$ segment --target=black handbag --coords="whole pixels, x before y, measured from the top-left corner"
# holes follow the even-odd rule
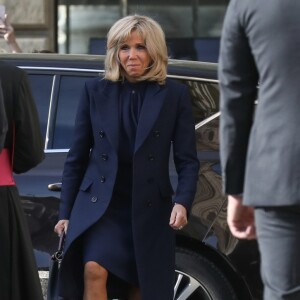
[[[51,257],[51,260],[49,268],[49,276],[47,292],[47,300],[57,300],[61,299],[58,294],[58,288],[59,272],[60,266],[63,256],[63,249],[65,237],[65,233],[63,232],[60,236],[59,242],[58,249]]]

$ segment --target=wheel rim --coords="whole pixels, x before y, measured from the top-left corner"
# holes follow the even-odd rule
[[[176,280],[174,288],[174,300],[191,300],[195,299],[202,300],[213,300],[213,299],[210,294],[202,283],[198,281],[193,277],[187,274],[177,270],[175,271],[176,275]]]

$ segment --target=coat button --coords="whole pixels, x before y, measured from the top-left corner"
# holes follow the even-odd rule
[[[100,182],[103,183],[104,183],[106,179],[105,176],[101,176],[100,178]]]
[[[148,156],[148,160],[150,161],[154,161],[155,157],[154,159],[154,155],[150,154]]]
[[[156,130],[154,132],[153,130],[153,135],[156,139],[157,138],[160,136],[160,131]]]
[[[94,196],[91,198],[91,202],[95,203],[96,201],[97,203],[97,198],[98,197]]]
[[[152,201],[148,200],[147,203],[147,207],[152,207]]]
[[[106,154],[102,154],[101,156],[102,160],[106,161],[107,159],[108,161],[108,155]]]
[[[105,136],[105,132],[101,130],[99,133],[100,138],[104,138]]]

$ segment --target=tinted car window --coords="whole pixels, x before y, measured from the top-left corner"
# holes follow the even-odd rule
[[[194,119],[196,132],[197,143],[197,147],[198,151],[206,151],[213,152],[218,151],[219,147],[219,139],[218,135],[219,121],[219,89],[218,84],[209,82],[190,80],[182,81],[183,82],[189,87],[192,105]],[[216,158],[216,155],[207,154],[211,157]]]
[[[73,130],[77,108],[80,97],[85,83],[90,77],[82,76],[61,76],[60,84],[59,89],[57,109],[56,119],[56,123],[54,131],[53,146],[54,149],[69,149],[70,147],[73,135]]]
[[[215,113],[219,111],[219,90],[218,85],[214,83],[210,83],[199,81],[188,81],[186,82],[189,87],[192,100],[194,118],[196,123],[200,122],[209,117]]]
[[[29,74],[28,76],[30,84],[32,89],[32,93],[36,103],[39,115],[41,130],[43,137],[45,137],[46,133],[48,116],[50,100],[52,85],[53,80],[53,76],[51,75],[33,74]]]

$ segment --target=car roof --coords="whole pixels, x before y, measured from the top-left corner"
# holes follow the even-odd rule
[[[105,55],[73,54],[40,53],[13,53],[15,54],[2,53],[0,56],[0,60],[10,62],[17,66],[25,68],[34,67],[61,68],[90,69],[98,70],[100,69],[104,69],[104,63]],[[171,59],[168,60],[168,75],[179,75],[213,80],[217,80],[217,64],[204,62]]]

